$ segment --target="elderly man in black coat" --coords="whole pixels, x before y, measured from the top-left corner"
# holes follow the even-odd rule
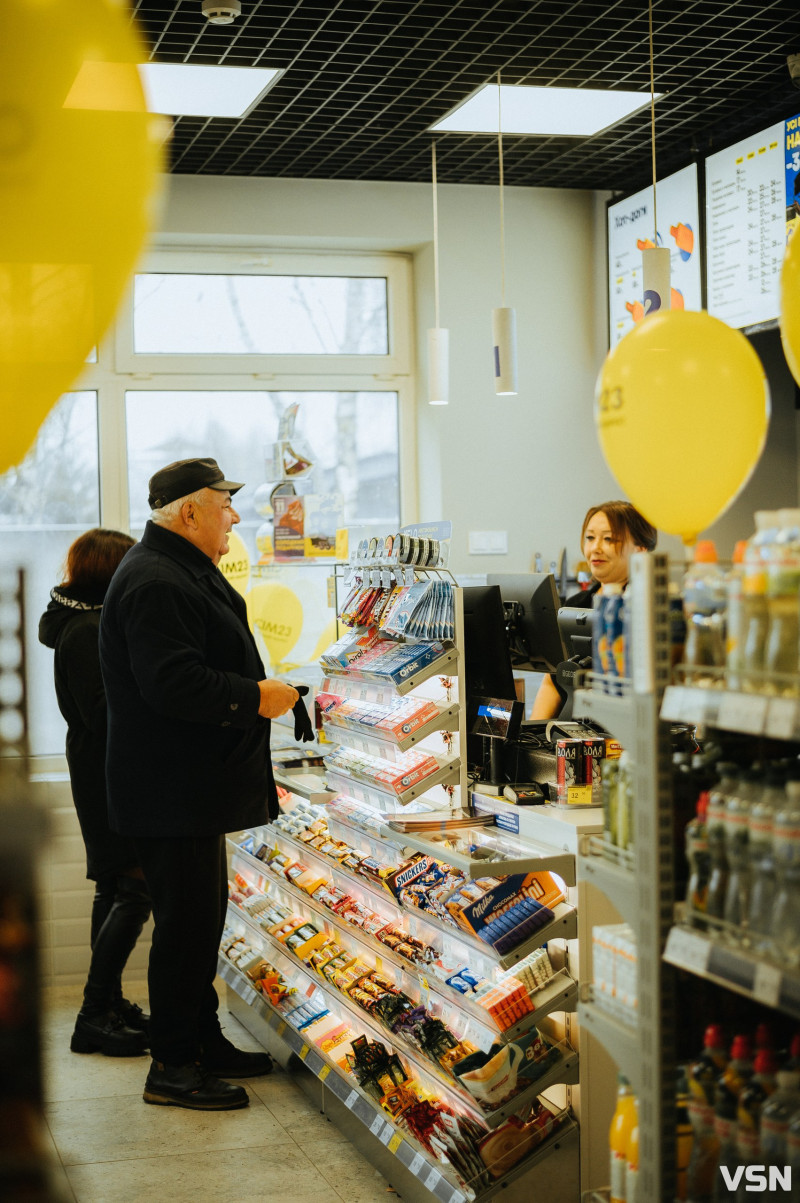
[[[214,459],[192,459],[168,465],[151,477],[149,502],[152,513],[142,539],[125,558],[106,595],[100,630],[100,656],[108,704],[107,778],[111,828],[133,839],[151,896],[155,927],[149,967],[150,1030],[152,1062],[143,1095],[146,1102],[206,1110],[228,1110],[248,1105],[246,1089],[225,1080],[268,1073],[272,1065],[267,1053],[245,1053],[221,1034],[214,979],[228,896],[224,833],[266,822],[278,812],[269,752],[270,721],[295,707],[299,693],[283,681],[268,680],[247,620],[245,603],[216,567],[227,550],[231,527],[240,520],[230,499],[243,485],[227,480]]]

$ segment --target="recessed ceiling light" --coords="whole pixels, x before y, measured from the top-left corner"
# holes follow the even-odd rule
[[[498,90],[503,134],[587,137],[605,130],[649,105],[650,93],[576,88],[541,87],[486,84],[431,127],[430,132],[498,133]],[[655,93],[656,100],[663,94]]]
[[[222,67],[206,65],[150,63],[139,65],[148,108],[152,112],[175,116],[199,116],[240,118],[246,116],[283,73],[283,69],[238,67]]]

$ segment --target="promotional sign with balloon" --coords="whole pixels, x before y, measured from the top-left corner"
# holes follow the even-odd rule
[[[273,672],[277,672],[299,640],[303,626],[303,606],[296,593],[286,585],[275,582],[256,584],[246,595],[248,618],[251,626],[260,637],[266,647]]]
[[[0,158],[0,396],[0,473],[19,463],[29,449],[47,412],[78,377],[90,352],[111,321],[152,222],[153,194],[161,166],[165,119],[148,114],[137,67],[145,56],[126,5],[116,0],[17,0],[4,6],[0,56],[0,110],[2,114],[2,154]]]
[[[236,532],[232,531],[229,536],[229,550],[220,560],[218,566],[228,582],[243,596],[247,594],[250,578],[250,557],[247,547],[242,539]]]
[[[750,477],[766,441],[770,410],[769,390],[760,359],[744,335],[704,312],[663,311],[648,317],[627,334],[608,355],[598,378],[595,400],[595,419],[605,460],[633,504],[657,529],[680,536],[689,545],[728,507]]]

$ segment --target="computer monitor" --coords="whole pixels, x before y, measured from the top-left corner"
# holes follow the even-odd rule
[[[507,641],[504,611],[500,590],[497,586],[466,586],[463,591],[464,625],[464,649],[466,696],[465,703],[468,716],[468,728],[466,758],[469,766],[480,769],[485,774],[492,771],[489,764],[497,760],[500,740],[488,737],[485,731],[478,733],[472,729],[479,703],[487,699],[504,700],[510,708],[516,697],[513,674]],[[489,756],[494,748],[494,757]]]
[[[563,607],[559,609],[557,617],[559,629],[571,656],[584,658],[592,656],[592,640],[594,616],[594,610],[587,608]]]
[[[530,574],[526,575],[491,575],[487,577],[487,584],[498,586],[502,597],[506,630],[513,668],[528,671],[554,673],[559,665],[569,655],[559,630],[557,615],[560,603],[554,576],[550,574]]]

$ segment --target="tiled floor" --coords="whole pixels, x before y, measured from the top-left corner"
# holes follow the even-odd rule
[[[146,1057],[118,1059],[71,1054],[69,1042],[79,1001],[79,990],[60,988],[45,995],[43,1029],[46,1115],[58,1179],[63,1182],[64,1203],[218,1203],[225,1198],[247,1203],[278,1197],[290,1203],[388,1203],[397,1197],[386,1182],[277,1066],[272,1075],[245,1083],[250,1097],[249,1108],[227,1113],[194,1113],[179,1108],[148,1106],[142,1101],[142,1089],[149,1062]],[[225,1032],[240,1048],[260,1047],[227,1011],[222,1013]]]

